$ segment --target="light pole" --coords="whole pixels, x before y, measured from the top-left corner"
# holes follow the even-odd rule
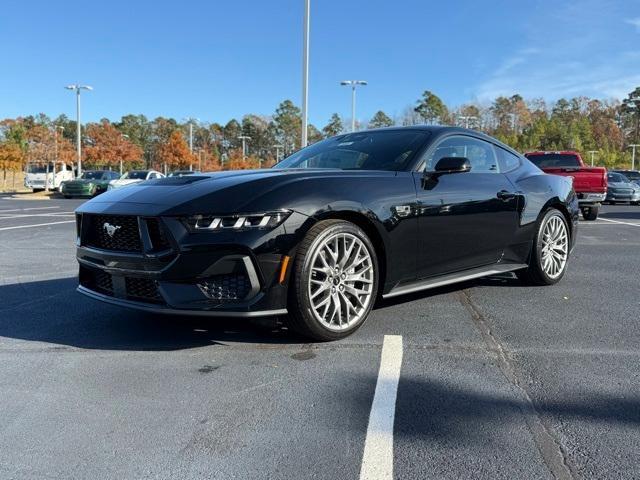
[[[636,148],[639,147],[640,147],[640,144],[632,144],[627,147],[632,148],[632,165],[631,169],[634,170],[635,170],[635,158]]]
[[[355,132],[356,119],[355,115],[356,101],[356,86],[365,86],[368,84],[367,81],[361,80],[345,80],[340,82],[340,85],[345,86],[352,86],[352,103],[351,108],[352,112],[351,127],[351,132]]]
[[[238,139],[242,140],[242,150],[243,160],[245,160],[247,155],[246,154],[246,141],[252,140],[251,139],[251,137],[244,135],[240,135],[242,136],[238,136]]]
[[[591,156],[591,165],[593,168],[594,164],[594,154],[597,153],[598,153],[598,151],[593,151],[588,151],[588,152]]]
[[[308,86],[309,64],[309,42],[310,20],[310,0],[304,0],[305,5],[303,25],[303,60],[302,58],[303,67],[302,78],[303,76],[302,95],[302,117],[301,140],[301,149],[307,146],[308,107]]]
[[[78,177],[82,174],[81,154],[81,128],[80,105],[80,98],[81,90],[86,90],[90,91],[93,90],[93,87],[86,85],[74,84],[70,84],[65,87],[66,89],[76,91],[76,123],[77,121],[76,130],[77,152],[77,173]]]

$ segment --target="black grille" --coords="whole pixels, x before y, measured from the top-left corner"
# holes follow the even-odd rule
[[[99,215],[84,214],[83,218],[83,222],[88,222],[85,232],[86,237],[83,242],[85,245],[101,249],[126,252],[141,252],[142,248],[137,217],[133,216]]]
[[[158,219],[154,218],[147,218],[146,222],[153,251],[157,252],[166,250],[170,248],[170,244],[163,227]]]
[[[159,292],[157,282],[153,280],[143,278],[127,277],[125,280],[127,297],[128,299],[139,300],[155,303],[162,303],[162,298]]]
[[[91,290],[108,295],[113,296],[113,283],[111,275],[105,272],[81,266],[80,268],[79,281],[81,285]]]
[[[236,301],[244,299],[249,293],[251,289],[251,285],[247,276],[243,274],[226,274],[212,277],[199,283],[198,286],[205,295],[213,300],[226,301]]]

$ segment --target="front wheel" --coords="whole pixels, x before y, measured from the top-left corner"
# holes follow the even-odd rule
[[[354,224],[343,220],[327,220],[319,222],[311,228],[299,246],[289,287],[289,315],[286,323],[296,332],[319,341],[336,340],[348,336],[363,324],[372,308],[377,295],[378,277],[378,267],[375,249],[364,231]]]
[[[599,211],[599,207],[597,206],[591,206],[589,207],[585,207],[582,209],[582,213],[584,220],[589,221],[594,221],[597,219]]]
[[[527,269],[516,271],[517,276],[526,284],[535,285],[551,285],[556,283],[565,275],[569,253],[569,232],[566,220],[563,214],[558,210],[551,208],[544,214],[539,223]]]

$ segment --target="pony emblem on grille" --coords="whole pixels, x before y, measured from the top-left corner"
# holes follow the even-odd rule
[[[121,227],[122,226],[112,225],[106,221],[103,225],[103,228],[109,236],[110,237],[112,238],[115,234]]]

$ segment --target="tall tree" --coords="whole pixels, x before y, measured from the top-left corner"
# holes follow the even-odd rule
[[[290,100],[285,100],[277,107],[273,120],[276,131],[277,139],[283,146],[286,155],[300,148],[300,143],[302,124],[300,109]]]
[[[378,110],[371,119],[368,125],[369,128],[380,128],[393,126],[394,122],[386,113],[381,110]]]
[[[344,129],[343,123],[341,117],[337,113],[333,113],[327,125],[323,126],[322,132],[325,137],[331,137],[340,134]]]
[[[443,101],[436,95],[432,92],[427,90],[423,93],[422,97],[418,102],[414,110],[422,119],[426,124],[443,123],[448,114],[448,110]]]
[[[107,121],[103,120],[100,124],[89,124],[87,127],[87,136],[90,143],[84,150],[86,163],[95,167],[103,167],[108,166],[114,168],[118,168],[121,160],[127,169],[142,166],[141,164],[143,153],[142,148],[128,139],[113,125]]]
[[[636,144],[640,143],[640,87],[636,87],[633,91],[629,93],[627,98],[623,100],[621,111],[622,122],[627,131],[628,144]]]
[[[198,159],[189,151],[189,147],[182,134],[179,130],[175,130],[166,142],[160,145],[157,152],[157,160],[160,165],[171,170],[178,169],[185,169],[198,164]]]

